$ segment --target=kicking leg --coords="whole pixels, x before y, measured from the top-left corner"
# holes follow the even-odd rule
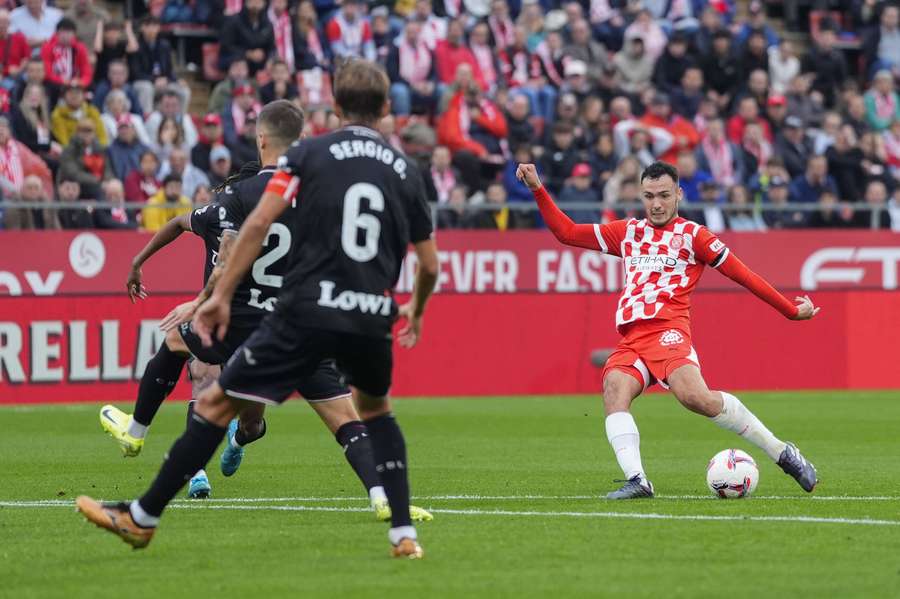
[[[117,441],[126,457],[137,456],[141,451],[148,428],[162,403],[174,388],[189,356],[189,351],[177,330],[173,329],[168,332],[164,341],[157,353],[148,363],[140,382],[134,415],[128,415],[112,405],[105,405],[101,408],[100,417],[101,426]]]
[[[639,371],[632,372],[614,368],[607,371],[603,381],[603,398],[606,417],[606,427],[607,437],[625,477],[625,484],[619,489],[608,494],[607,499],[625,499],[653,497],[653,486],[647,479],[642,465],[640,453],[640,436],[635,422],[629,410],[633,400],[643,391],[644,383],[636,377],[643,376]]]
[[[813,465],[805,459],[794,445],[780,440],[736,397],[730,393],[709,390],[698,367],[693,365],[684,365],[677,368],[669,375],[668,380],[671,389],[680,403],[690,410],[710,418],[720,427],[732,431],[762,450],[788,474],[792,476],[804,490],[811,493],[817,481],[816,471]]]

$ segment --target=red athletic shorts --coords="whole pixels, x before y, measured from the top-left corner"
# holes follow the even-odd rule
[[[654,321],[638,321],[630,326],[605,365],[603,376],[612,370],[618,370],[629,374],[638,380],[645,389],[656,381],[667,388],[666,380],[673,370],[685,364],[699,365],[697,354],[691,343],[689,330],[679,323]]]

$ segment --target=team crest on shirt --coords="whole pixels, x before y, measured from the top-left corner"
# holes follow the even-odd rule
[[[683,336],[678,330],[670,329],[663,332],[659,340],[660,345],[667,346],[676,345],[681,343],[685,340]]]
[[[672,249],[677,250],[681,249],[684,245],[684,238],[682,234],[677,234],[672,237],[670,244],[669,244]]]

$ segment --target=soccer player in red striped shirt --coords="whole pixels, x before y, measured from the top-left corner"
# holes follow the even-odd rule
[[[653,496],[653,486],[647,478],[640,458],[638,429],[629,411],[632,401],[655,381],[670,389],[681,404],[759,447],[809,493],[817,483],[816,471],[793,444],[779,440],[738,398],[728,392],[709,390],[702,376],[697,355],[691,344],[689,311],[690,297],[706,265],[737,282],[791,320],[809,320],[820,311],[806,295],[791,302],[747,266],[705,227],[677,215],[682,195],[676,168],[659,161],[648,166],[641,175],[641,196],[647,218],[618,220],[607,224],[574,224],[554,203],[531,164],[520,164],[516,176],[530,188],[549,228],[560,242],[621,257],[624,263],[625,283],[616,312],[616,325],[622,339],[606,363],[603,374],[603,391],[607,436],[625,476],[624,486],[606,495],[610,499],[627,499]]]

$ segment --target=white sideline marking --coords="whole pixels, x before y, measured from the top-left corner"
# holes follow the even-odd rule
[[[770,522],[783,522],[883,526],[900,526],[900,520],[859,519],[804,516],[752,516],[700,515],[612,512],[543,511],[490,510],[470,509],[449,509],[443,508],[429,510],[436,514],[486,516],[535,517],[592,518],[647,520],[703,521]],[[216,504],[199,501],[177,501],[169,506],[176,509],[215,510],[282,511],[305,512],[333,512],[348,513],[369,512],[370,508],[364,507],[261,505],[238,505]],[[41,502],[28,502],[0,501],[0,507],[26,508],[33,507],[74,507],[73,501],[49,500]]]

